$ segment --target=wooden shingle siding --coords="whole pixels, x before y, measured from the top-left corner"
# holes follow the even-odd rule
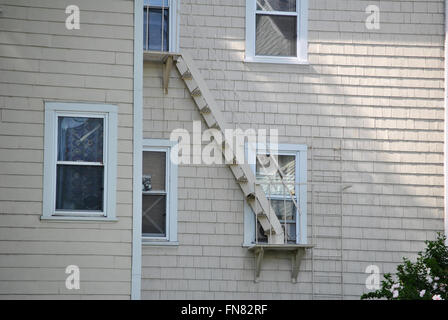
[[[382,273],[393,271],[403,256],[414,257],[424,246],[424,240],[433,239],[438,231],[443,231],[443,191],[444,69],[444,1],[399,1],[323,0],[309,1],[308,32],[309,65],[289,65],[245,63],[245,0],[225,1],[209,1],[181,0],[180,49],[190,52],[228,122],[244,128],[275,128],[279,130],[280,143],[308,144],[308,236],[315,247],[302,264],[297,284],[290,283],[290,257],[280,254],[265,257],[259,284],[254,282],[254,256],[243,248],[243,197],[227,166],[179,166],[179,247],[159,248],[143,247],[142,298],[266,299],[327,298],[331,299],[350,298],[357,299],[365,290],[366,270],[367,265],[377,265]],[[168,93],[164,95],[161,83],[162,69],[159,64],[144,63],[144,138],[167,138],[174,128],[192,129],[191,121],[202,119],[178,74],[172,71]],[[380,30],[366,30],[366,7],[372,4],[380,7]]]
[[[130,299],[132,221],[132,189],[133,27],[133,0],[91,1],[86,0],[64,1],[46,0],[42,1],[2,0],[0,5],[3,10],[0,16],[0,298],[57,298],[68,299],[103,298]],[[39,220],[42,214],[44,125],[44,101],[76,102],[114,104],[118,106],[118,154],[116,208],[118,222],[48,222]],[[76,265],[80,267],[81,290],[66,290],[65,285],[65,268],[69,265]],[[77,5],[80,9],[81,30],[66,30],[65,25],[66,15],[65,8],[69,5]]]

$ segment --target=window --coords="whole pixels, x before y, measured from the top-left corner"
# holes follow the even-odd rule
[[[177,13],[177,1],[173,0],[144,0],[143,17],[144,30],[143,31],[143,49],[149,51],[170,51],[174,52],[177,51]]]
[[[246,61],[251,62],[290,63],[307,63],[307,0],[246,0]]]
[[[43,218],[55,218],[62,219],[66,218],[101,219],[115,219],[116,152],[117,106],[68,103],[45,103],[45,141],[44,176],[44,197]]]
[[[303,145],[295,145],[283,144],[279,145],[278,152],[275,158],[279,167],[283,174],[283,183],[280,177],[280,173],[271,165],[269,161],[271,156],[265,146],[259,144],[256,149],[254,145],[248,149],[248,158],[257,179],[265,193],[282,226],[286,231],[287,243],[294,244],[307,244],[306,219],[307,191],[306,181],[307,179],[307,147]],[[266,242],[267,238],[258,222],[249,206],[246,203],[245,210],[245,244],[260,243]],[[298,205],[298,209],[295,205],[293,198]],[[259,157],[255,157],[257,153]]]
[[[164,242],[177,243],[177,165],[171,159],[171,149],[173,145],[171,141],[152,139],[144,140],[142,166],[142,234],[144,243],[157,243]]]

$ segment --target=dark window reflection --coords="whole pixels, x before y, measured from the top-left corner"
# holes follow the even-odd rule
[[[103,191],[104,168],[100,166],[60,165],[57,165],[57,172],[56,195],[56,210],[68,210],[103,211]]]
[[[145,7],[143,12],[144,18],[144,32],[143,44],[144,50],[159,51],[168,51],[169,37],[169,8],[161,8]],[[163,24],[163,30],[161,29]]]
[[[142,233],[149,235],[166,236],[166,195],[143,195],[142,214]]]
[[[103,118],[68,117],[58,117],[58,161],[69,161],[92,162],[103,162]]]
[[[296,0],[257,0],[257,10],[268,11],[278,11],[295,12],[296,10]]]
[[[256,14],[256,55],[273,56],[297,56],[297,17],[293,16],[265,15],[260,14]]]

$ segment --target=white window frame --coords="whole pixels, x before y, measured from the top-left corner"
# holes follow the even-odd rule
[[[72,103],[51,102],[45,102],[45,109],[44,165],[43,192],[43,212],[41,218],[43,220],[75,220],[116,221],[116,186],[117,154],[117,115],[118,109],[116,105],[98,104]],[[86,211],[70,211],[56,210],[56,182],[58,142],[58,118],[62,116],[100,118],[104,119],[103,132],[103,157],[104,171],[103,212],[94,211],[90,212]]]
[[[307,53],[308,41],[307,37],[308,31],[308,0],[296,0],[296,12],[270,11],[272,12],[262,11],[257,11],[256,0],[246,0],[246,43],[245,62],[275,63],[286,64],[308,64],[308,51]],[[297,23],[297,56],[293,57],[285,56],[264,56],[255,54],[256,36],[256,13],[261,14],[267,14],[280,16],[281,15],[285,15],[289,16],[296,15],[298,20]]]
[[[301,214],[296,213],[296,244],[307,244],[307,176],[307,146],[300,144],[279,144],[277,150],[278,150],[277,155],[296,155],[296,173],[295,182],[299,184],[295,186],[295,192],[297,196],[296,200],[299,206]],[[250,206],[245,201],[244,208],[244,241],[243,246],[250,246],[254,244],[255,240],[255,228],[256,218]],[[254,174],[256,170],[256,153],[270,153],[265,144],[256,144],[246,145],[246,155],[250,166]]]
[[[175,53],[179,52],[179,37],[178,10],[180,6],[180,0],[168,0],[169,7],[168,5],[169,11],[169,34],[168,51],[166,52],[171,52]],[[149,6],[151,0],[143,0],[143,7]],[[142,47],[145,47],[144,43]],[[163,0],[159,0],[163,2]]]
[[[166,237],[153,236],[149,236],[142,234],[142,230],[138,230],[142,235],[142,244],[147,245],[178,245],[177,219],[178,183],[178,167],[176,162],[171,160],[171,150],[177,143],[169,140],[161,139],[143,139],[142,154],[143,158],[143,152],[147,151],[162,152],[166,152],[165,190],[166,190]],[[140,186],[140,191],[144,196]]]

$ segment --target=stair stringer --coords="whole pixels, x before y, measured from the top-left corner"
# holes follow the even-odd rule
[[[254,174],[249,165],[245,163],[239,164],[234,160],[229,166],[247,201],[268,238],[269,244],[285,244],[284,230],[262,188],[257,182]],[[188,53],[184,52],[176,59],[176,66],[182,78],[185,83],[208,127],[218,129],[224,135],[225,129],[233,129],[225,120],[214,99],[193,60]],[[221,150],[226,157],[230,153],[231,159],[237,159],[233,150],[226,150],[226,154],[222,145]]]

